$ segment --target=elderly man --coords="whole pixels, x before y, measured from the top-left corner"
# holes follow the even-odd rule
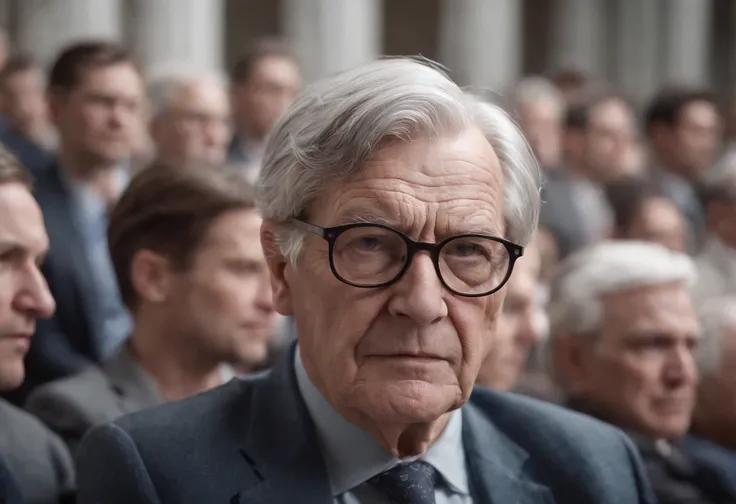
[[[712,299],[701,310],[701,321],[703,329],[703,340],[699,356],[701,379],[691,432],[685,441],[688,448],[695,456],[713,465],[732,481],[736,488],[736,407],[736,339],[736,297]]]
[[[573,256],[562,267],[552,286],[549,307],[552,343],[553,368],[573,408],[600,418],[626,430],[638,446],[660,504],[688,502],[709,503],[734,502],[736,495],[724,480],[689,456],[678,442],[689,429],[698,380],[693,351],[699,341],[700,325],[688,289],[695,277],[695,268],[688,256],[654,244],[633,241],[613,242],[604,243]]]
[[[270,135],[260,179],[261,239],[270,269],[276,310],[295,317],[299,343],[270,373],[228,385],[186,401],[143,412],[91,430],[79,450],[80,503],[329,503],[594,503],[652,502],[633,447],[622,433],[599,423],[529,399],[481,389],[470,399],[482,360],[493,344],[506,281],[535,228],[539,207],[539,171],[520,132],[499,108],[481,105],[435,68],[412,60],[394,59],[374,62],[313,84],[294,102]]]
[[[48,241],[41,212],[30,191],[30,176],[5,149],[0,148],[0,391],[16,389],[24,379],[24,358],[33,335],[36,319],[51,316],[56,305],[39,270],[38,264],[48,248]],[[0,503],[56,504],[61,495],[72,489],[74,477],[72,460],[61,440],[49,431],[38,420],[0,399]]]
[[[181,70],[168,72],[152,79],[152,83],[149,87],[149,97],[151,109],[150,132],[155,151],[155,157],[158,163],[177,166],[185,162],[221,163],[225,161],[230,134],[230,109],[229,100],[224,82],[216,75]]]
[[[126,343],[99,368],[95,367],[78,375],[42,386],[31,394],[26,407],[65,439],[73,451],[87,430],[94,425],[109,422],[125,414],[192,396],[229,380],[234,373],[229,364],[251,370],[265,359],[274,316],[267,264],[260,246],[260,218],[256,212],[251,187],[240,175],[220,167],[205,165],[160,165],[145,171],[133,180],[112,213],[108,232],[111,255],[123,298],[134,317],[134,328]]]

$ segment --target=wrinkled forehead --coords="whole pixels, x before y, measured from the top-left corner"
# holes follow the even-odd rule
[[[687,286],[683,281],[664,284],[639,287],[603,295],[601,299],[603,304],[605,317],[608,322],[617,326],[622,333],[634,333],[641,332],[691,336],[699,334],[699,321]]]
[[[437,138],[421,137],[408,142],[395,140],[384,141],[354,176],[344,181],[331,184],[315,202],[314,206],[322,210],[322,217],[347,223],[354,220],[380,221],[399,228],[422,229],[429,227],[442,227],[448,232],[485,232],[501,233],[503,226],[503,195],[504,175],[498,156],[480,131],[475,129],[469,129],[460,133]]]

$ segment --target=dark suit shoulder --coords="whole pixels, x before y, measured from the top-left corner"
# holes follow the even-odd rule
[[[587,441],[595,441],[599,450],[601,443],[613,444],[620,448],[623,432],[612,426],[591,417],[548,402],[517,394],[496,391],[476,386],[471,397],[470,403],[488,416],[508,435],[518,429],[522,433],[521,442],[528,436],[540,438],[536,441],[546,440],[557,445],[569,443],[580,445],[591,446]]]
[[[75,375],[50,382],[40,386],[33,390],[26,401],[25,408],[42,419],[53,428],[56,419],[74,416],[76,422],[86,424],[90,426],[105,420],[105,412],[109,410],[109,402],[113,399],[114,393],[108,378],[98,366],[92,366],[84,371]]]

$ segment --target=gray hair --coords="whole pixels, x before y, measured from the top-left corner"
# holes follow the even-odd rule
[[[717,372],[720,366],[722,339],[727,331],[736,331],[736,297],[714,298],[703,305],[700,311],[701,329],[702,333],[700,343],[700,348],[698,354],[698,364],[701,374],[705,375]]]
[[[736,152],[732,152],[727,154],[720,160],[716,164],[701,181],[701,188],[704,199],[706,203],[716,200],[724,199],[730,199],[736,196]]]
[[[696,269],[694,263],[687,255],[672,251],[656,244],[633,241],[607,241],[579,252],[565,261],[553,279],[550,292],[548,310],[550,322],[550,333],[552,337],[559,334],[580,335],[591,334],[598,330],[603,322],[604,310],[601,300],[603,295],[621,292],[641,287],[661,285],[682,281],[688,288],[696,281]]]
[[[547,101],[553,103],[562,110],[565,106],[565,99],[561,91],[549,80],[543,77],[537,76],[530,76],[523,79],[515,85],[511,93],[511,101],[515,107],[525,104]]]
[[[507,238],[523,245],[527,243],[536,227],[539,215],[541,176],[537,163],[520,130],[503,110],[463,91],[431,62],[405,58],[393,58],[379,60],[316,82],[304,90],[274,127],[269,137],[257,186],[257,202],[264,218],[283,224],[300,215],[328,182],[347,179],[360,170],[362,163],[371,157],[382,140],[389,137],[409,141],[419,135],[437,136],[457,133],[471,126],[480,128],[498,156],[505,174],[504,203]],[[281,252],[293,262],[298,258],[304,233],[289,226],[281,226],[279,240]]]
[[[205,83],[212,84],[222,89],[225,94],[227,92],[226,81],[223,75],[215,72],[208,72],[183,64],[175,64],[156,68],[150,75],[148,89],[149,119],[154,119],[168,111],[177,93],[183,89]]]

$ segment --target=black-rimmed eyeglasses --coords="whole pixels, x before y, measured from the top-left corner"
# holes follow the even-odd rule
[[[429,253],[440,281],[451,293],[466,297],[478,297],[490,295],[499,290],[508,281],[516,260],[523,255],[523,247],[502,238],[480,234],[465,234],[452,236],[438,243],[417,242],[398,230],[380,224],[358,223],[326,228],[298,219],[292,219],[296,227],[324,238],[329,244],[329,261],[332,272],[337,279],[351,286],[362,288],[373,288],[386,287],[400,280],[408,269],[415,254],[421,250]]]

